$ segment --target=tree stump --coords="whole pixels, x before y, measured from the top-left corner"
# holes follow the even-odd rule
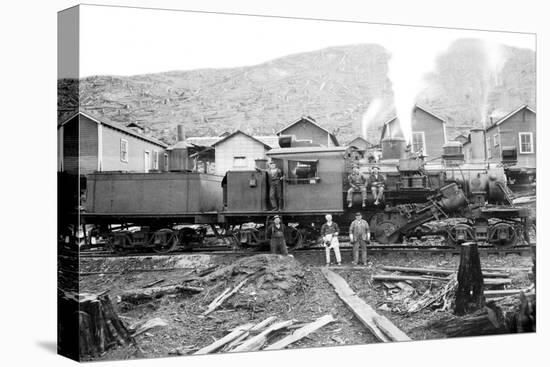
[[[477,243],[471,242],[462,244],[460,263],[457,278],[458,284],[456,293],[454,313],[458,315],[462,315],[476,311],[484,307],[485,303],[484,294],[484,283]]]
[[[87,357],[92,357],[100,355],[114,345],[125,345],[135,341],[134,340],[131,333],[117,315],[111,302],[107,295],[80,294],[77,300],[79,308],[78,314],[79,318],[79,348],[80,358]]]

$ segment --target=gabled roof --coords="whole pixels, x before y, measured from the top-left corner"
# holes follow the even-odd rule
[[[201,137],[191,137],[186,139],[185,142],[188,146],[203,147],[211,147],[215,145],[220,141],[225,138],[233,134],[227,132],[220,136],[214,137],[209,136]],[[278,144],[279,136],[269,135],[267,136],[253,136],[251,137],[271,148],[279,148],[279,142]]]
[[[356,137],[349,142],[348,145],[352,143],[357,140],[359,140],[363,141],[369,145],[371,145],[366,139],[360,136],[358,136]]]
[[[316,123],[315,119],[314,119],[310,116],[303,116],[298,119],[292,122],[276,132],[275,134],[278,135],[282,134],[284,131],[298,123],[302,121],[306,121],[315,126],[326,132],[328,134],[335,145],[339,145],[339,144],[335,135],[325,128]]]
[[[160,146],[164,148],[168,148],[168,145],[161,141],[154,138],[137,133],[135,131],[103,118],[100,120],[96,118],[85,112],[79,111],[73,114],[66,119],[58,125],[58,128],[64,125],[76,117],[80,115],[85,117],[89,119],[98,124],[104,125],[116,130],[120,131],[137,138]]]
[[[213,144],[212,143],[212,147],[214,147],[224,141],[228,140],[234,136],[238,134],[241,134],[263,145],[266,149],[271,149],[271,147],[262,141],[255,137],[245,133],[240,130],[237,130],[232,133],[223,137],[217,141]]]
[[[517,113],[524,109],[526,109],[530,111],[535,114],[537,113],[526,104],[524,104],[519,107],[501,118],[487,128],[486,131],[490,130],[492,128],[501,124]]]
[[[441,121],[442,123],[446,123],[445,119],[430,111],[426,108],[416,104],[412,111],[419,109]],[[383,137],[385,133],[386,129],[387,126],[399,117],[397,115],[386,121],[383,125],[382,132],[381,136]]]

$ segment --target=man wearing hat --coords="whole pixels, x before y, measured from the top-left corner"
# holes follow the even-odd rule
[[[370,235],[369,226],[367,222],[363,219],[361,213],[357,212],[355,216],[355,220],[350,224],[349,231],[350,241],[353,246],[353,260],[352,264],[357,265],[359,261],[359,248],[361,248],[362,254],[362,261],[363,265],[367,265],[367,243],[370,243]]]
[[[369,183],[374,200],[374,205],[378,205],[383,195],[385,183],[385,179],[380,172],[380,168],[377,166],[373,166],[371,173],[369,177]]]
[[[348,180],[350,187],[347,192],[347,197],[348,207],[352,207],[353,193],[360,190],[362,197],[362,207],[366,206],[367,193],[366,188],[366,179],[364,175],[359,171],[359,168],[356,164],[353,168],[352,173],[348,176]]]
[[[270,249],[273,254],[279,253],[286,256],[288,252],[284,235],[285,233],[285,227],[283,223],[282,224],[281,219],[277,214],[274,218],[273,223],[269,227],[267,232],[267,236],[270,240]]]

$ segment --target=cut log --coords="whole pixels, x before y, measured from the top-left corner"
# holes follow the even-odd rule
[[[458,285],[455,295],[455,305],[454,312],[458,315],[462,315],[475,311],[484,307],[485,303],[484,294],[484,280],[482,275],[481,266],[477,243],[473,242],[461,244],[461,255],[459,268],[457,276]]]
[[[182,285],[173,285],[171,286],[157,287],[153,287],[142,289],[130,290],[120,294],[120,300],[124,302],[133,303],[138,303],[155,299],[170,294],[195,293],[199,293],[203,291],[203,288],[199,287],[188,286]]]
[[[373,318],[381,316],[375,312],[373,308],[356,295],[342,277],[326,268],[322,268],[321,271],[329,283],[334,287],[337,294],[348,307],[367,329],[371,331],[373,335],[383,342],[387,342],[391,340],[399,341],[412,340],[404,334],[386,335],[376,324]]]
[[[205,316],[209,314],[219,307],[224,301],[234,294],[247,282],[248,278],[246,278],[242,281],[236,286],[235,286],[232,291],[231,288],[228,288],[220,295],[210,303],[207,309],[202,315]]]
[[[328,314],[319,318],[315,321],[306,325],[301,328],[296,330],[291,334],[264,348],[264,350],[276,350],[285,348],[289,345],[303,338],[335,320],[332,315]]]
[[[79,312],[78,310],[80,331],[79,336],[79,349],[80,357],[93,357],[103,353],[114,345],[126,345],[135,341],[130,331],[120,319],[116,313],[109,298],[106,294],[99,295],[87,294],[81,294],[76,298],[71,298],[78,303]]]
[[[206,346],[194,353],[194,355],[200,355],[212,353],[238,338],[242,335],[248,332],[249,329],[255,325],[251,323],[247,323],[236,328],[228,334],[220,339],[211,344]]]
[[[278,330],[283,329],[293,324],[294,320],[289,320],[276,323],[272,325],[263,331],[259,334],[249,339],[245,340],[242,344],[231,350],[231,352],[236,352],[255,351],[260,350],[267,341],[268,335],[273,332]]]

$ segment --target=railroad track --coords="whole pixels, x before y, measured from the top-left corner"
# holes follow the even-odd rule
[[[176,251],[168,253],[144,252],[113,253],[108,251],[100,250],[92,250],[80,251],[80,258],[139,257],[172,256],[177,255],[194,255],[209,254],[243,256],[270,253],[267,251],[258,251],[257,249],[237,250],[233,250],[229,247],[213,247],[211,248],[197,248],[192,251]],[[382,254],[400,254],[411,255],[418,254],[449,255],[460,254],[460,248],[447,246],[410,245],[396,244],[388,245],[374,245],[368,246],[368,252]],[[517,254],[521,256],[531,256],[532,252],[531,246],[526,245],[509,248],[497,248],[490,246],[479,246],[479,251],[481,256],[491,255],[504,256],[510,254]],[[301,256],[310,253],[324,252],[324,247],[309,247],[294,250],[290,249],[290,253]],[[339,250],[344,253],[351,252],[352,248],[343,244]],[[64,252],[68,256],[77,256],[77,252]]]

